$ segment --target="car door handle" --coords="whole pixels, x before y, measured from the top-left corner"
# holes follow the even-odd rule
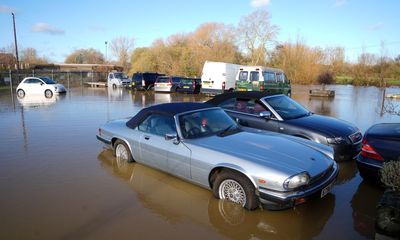
[[[145,141],[146,140],[149,140],[150,138],[150,136],[146,136],[148,135],[144,136]]]

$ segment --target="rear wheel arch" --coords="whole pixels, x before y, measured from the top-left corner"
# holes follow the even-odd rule
[[[111,145],[113,149],[115,148],[115,144],[117,140],[119,140],[125,143],[129,149],[129,150],[131,153],[132,155],[132,148],[130,144],[124,139],[116,137],[113,137],[111,140]]]

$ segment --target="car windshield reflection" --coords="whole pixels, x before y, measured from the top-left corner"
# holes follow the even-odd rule
[[[55,84],[57,83],[53,80],[47,77],[41,77],[39,78],[47,84]]]
[[[276,96],[264,98],[265,101],[285,120],[294,119],[304,117],[312,114],[312,113],[302,106],[290,98],[286,96],[280,95],[281,96]]]
[[[179,121],[180,127],[183,137],[188,139],[192,139],[214,135],[218,134],[225,135],[236,132],[240,129],[239,128],[235,121],[226,114],[223,110],[219,109],[215,109],[211,110],[206,110],[188,113],[183,115],[179,116]]]

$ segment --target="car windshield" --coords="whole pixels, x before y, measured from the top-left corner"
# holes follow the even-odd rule
[[[114,72],[114,78],[119,79],[127,79],[128,78],[125,74],[120,72],[116,72],[115,74]]]
[[[293,119],[298,118],[299,118],[310,115],[312,113],[299,104],[297,102],[286,96],[281,95],[279,96],[267,97],[263,99],[285,120]]]
[[[223,136],[229,133],[234,133],[240,131],[238,126],[235,121],[231,118],[221,109],[208,109],[210,110],[205,110],[188,113],[183,115],[179,116],[179,123],[182,134],[184,138],[191,139],[215,135]]]
[[[169,77],[161,77],[157,78],[157,81],[155,82],[162,83],[167,83],[171,80],[170,79]]]
[[[47,77],[41,77],[39,78],[47,84],[55,84],[57,83],[53,80]]]
[[[181,80],[183,84],[193,84],[193,80],[191,79],[183,79]]]

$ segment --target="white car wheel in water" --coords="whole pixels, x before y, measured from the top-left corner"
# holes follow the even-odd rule
[[[129,162],[133,162],[134,161],[131,155],[130,150],[127,146],[126,143],[121,140],[117,140],[114,144],[114,154],[116,157],[117,163],[118,165],[122,165]]]
[[[251,181],[243,174],[239,172],[232,170],[226,169],[221,170],[223,171],[215,172],[211,179],[214,179],[212,188],[214,196],[219,199],[225,199],[234,203],[238,204],[243,207],[249,210],[253,210],[259,208],[259,199],[255,192],[255,187]]]
[[[25,95],[25,94],[24,90],[20,89],[17,91],[17,95],[19,98],[23,98]]]
[[[127,150],[123,144],[118,144],[116,147],[115,153],[116,151],[116,157],[122,160],[123,160],[127,161],[128,159],[128,154]]]
[[[47,98],[51,98],[53,96],[53,92],[50,90],[46,90],[45,93],[45,97]]]
[[[246,194],[242,186],[236,181],[231,179],[227,179],[222,182],[219,187],[219,195],[220,199],[225,199],[231,201],[240,205],[244,207],[246,203]]]

